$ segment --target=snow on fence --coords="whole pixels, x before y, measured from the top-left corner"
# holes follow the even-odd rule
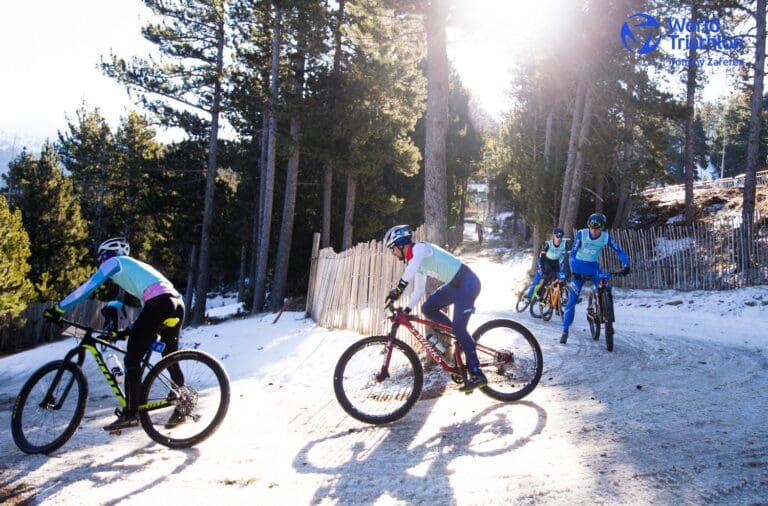
[[[740,271],[740,255],[745,250],[741,230],[741,217],[737,216],[710,223],[697,222],[689,226],[677,225],[638,230],[611,230],[612,236],[630,257],[632,272],[629,276],[614,279],[614,285],[630,288],[671,289],[684,290],[719,290],[768,283],[768,217],[756,213],[751,243],[752,268],[747,272]],[[620,269],[618,259],[612,250],[607,249],[602,252],[601,263],[607,270],[615,271]]]
[[[731,178],[724,178],[702,181],[697,181],[693,183],[693,190],[719,188],[743,188],[745,178],[745,174],[741,174]],[[658,193],[662,193],[680,191],[684,190],[684,184],[663,186],[648,188],[639,192],[640,195],[646,196]],[[768,170],[756,172],[756,185],[764,185],[768,184]]]
[[[315,234],[307,299],[306,314],[323,327],[350,329],[366,335],[380,335],[388,333],[391,323],[385,319],[385,300],[390,290],[395,287],[403,272],[404,265],[385,248],[382,242],[374,241],[359,244],[340,253],[335,253],[332,248],[319,249],[319,234]],[[401,300],[407,300],[412,291],[412,286],[408,286]],[[416,231],[415,237],[419,240],[423,237],[423,226]],[[409,333],[404,330],[400,336],[408,342]]]

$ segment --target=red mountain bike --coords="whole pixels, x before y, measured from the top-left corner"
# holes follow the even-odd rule
[[[398,420],[408,412],[419,398],[423,385],[423,368],[415,350],[395,336],[401,326],[408,330],[456,384],[462,384],[468,380],[468,367],[464,362],[460,343],[453,335],[450,327],[405,313],[390,302],[386,307],[393,325],[388,335],[367,337],[353,344],[342,354],[335,368],[333,381],[335,394],[343,409],[355,419],[372,424],[384,424]],[[479,390],[495,399],[506,402],[520,400],[534,390],[540,380],[543,369],[543,358],[539,344],[531,332],[521,324],[511,320],[497,319],[483,324],[473,334],[481,367],[489,383]],[[447,362],[427,338],[417,331],[413,323],[420,323],[437,329],[452,338],[452,363]]]

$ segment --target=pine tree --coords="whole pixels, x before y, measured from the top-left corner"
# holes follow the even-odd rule
[[[132,254],[143,259],[151,250],[153,236],[156,232],[155,222],[160,218],[151,210],[160,204],[153,201],[163,194],[152,175],[161,170],[162,148],[155,139],[155,131],[150,127],[147,118],[135,112],[131,112],[121,122],[115,135],[115,148],[116,158],[114,162],[115,174],[110,189],[112,196],[110,214],[114,217],[108,235],[120,235],[125,237],[132,246]],[[167,220],[173,216],[164,216]]]
[[[0,196],[0,328],[8,326],[34,298],[33,284],[27,279],[30,269],[28,261],[30,254],[30,244],[28,236],[22,222],[21,212],[18,208],[12,213],[8,207],[4,196]]]
[[[219,126],[225,82],[224,55],[227,38],[225,27],[228,0],[144,0],[145,4],[157,15],[157,22],[150,23],[143,28],[144,38],[157,45],[164,58],[161,62],[136,58],[129,63],[113,54],[112,61],[101,64],[103,71],[128,87],[130,91],[138,92],[140,101],[146,108],[159,116],[164,125],[181,127],[193,137],[208,139],[208,156],[198,264],[197,294],[191,320],[192,324],[201,324],[204,315],[206,297],[209,281],[209,267],[211,226],[213,221]]]
[[[106,120],[97,108],[89,112],[84,104],[76,111],[77,120],[68,122],[69,132],[59,134],[58,151],[67,170],[71,173],[74,189],[82,204],[83,215],[89,225],[90,236],[96,245],[105,238],[105,230],[113,229],[114,215],[109,215],[107,209],[113,206],[108,202],[112,195],[109,187],[116,176],[112,163],[115,157],[114,146],[114,137]]]
[[[18,185],[19,193],[14,200],[14,207],[21,210],[24,227],[29,235],[31,254],[30,262],[31,266],[30,277],[35,286],[40,301],[56,300],[68,293],[87,278],[91,268],[86,244],[88,239],[87,225],[82,216],[80,206],[74,193],[72,181],[62,174],[61,162],[52,144],[46,143],[42,148],[39,161],[24,153],[11,164],[8,177]]]

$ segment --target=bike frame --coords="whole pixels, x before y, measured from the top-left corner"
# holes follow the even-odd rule
[[[117,380],[107,366],[101,353],[95,345],[99,344],[104,349],[108,348],[125,355],[127,350],[117,346],[111,342],[95,335],[96,334],[107,336],[106,332],[99,331],[74,322],[62,319],[60,323],[67,324],[86,332],[75,347],[68,351],[48,390],[40,407],[45,408],[51,404],[56,389],[64,372],[66,363],[72,362],[82,369],[85,359],[85,350],[92,355],[105,379],[112,389],[121,407],[126,408],[127,402],[124,393]],[[170,406],[172,401],[162,400],[137,406],[139,411],[148,411]],[[152,368],[149,359],[153,350],[150,348],[141,361],[139,378],[143,377],[145,370]],[[66,385],[58,403],[52,407],[56,410],[60,409],[70,390],[75,379],[73,376]]]
[[[612,315],[607,315],[603,297],[606,293],[610,293],[611,289],[610,279],[613,275],[610,273],[602,272],[597,275],[599,281],[596,287],[593,283],[592,289],[595,296],[595,301],[600,318],[600,324],[610,319],[611,323],[615,321]]]
[[[427,351],[431,358],[440,365],[443,370],[450,374],[462,376],[466,378],[467,370],[461,359],[461,344],[453,334],[450,326],[405,313],[402,309],[393,307],[391,303],[386,307],[393,312],[391,319],[393,321],[392,328],[388,336],[387,354],[380,375],[382,380],[386,375],[392,351],[392,343],[400,326],[405,327]],[[457,366],[452,366],[444,360],[442,356],[428,340],[414,327],[414,323],[420,323],[439,330],[449,335],[454,343],[454,358]],[[497,350],[477,343],[476,349],[494,356]],[[489,364],[481,362],[481,366]]]

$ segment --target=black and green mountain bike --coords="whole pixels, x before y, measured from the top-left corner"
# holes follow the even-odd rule
[[[142,387],[139,402],[139,420],[144,431],[156,442],[172,448],[187,448],[202,442],[216,431],[226,416],[230,399],[230,386],[228,377],[222,366],[213,356],[198,350],[179,350],[164,357],[155,364],[150,363],[153,350],[161,351],[162,343],[158,340],[142,359],[141,366]],[[115,333],[101,331],[63,319],[61,323],[79,331],[78,344],[68,352],[63,359],[49,362],[34,372],[24,385],[15,401],[11,420],[13,441],[22,451],[32,454],[48,454],[60,448],[71,438],[80,424],[84,415],[89,391],[88,381],[82,369],[87,351],[92,355],[122,408],[126,407],[126,399],[120,383],[107,366],[101,351],[109,349],[124,355],[126,350],[115,344]]]

